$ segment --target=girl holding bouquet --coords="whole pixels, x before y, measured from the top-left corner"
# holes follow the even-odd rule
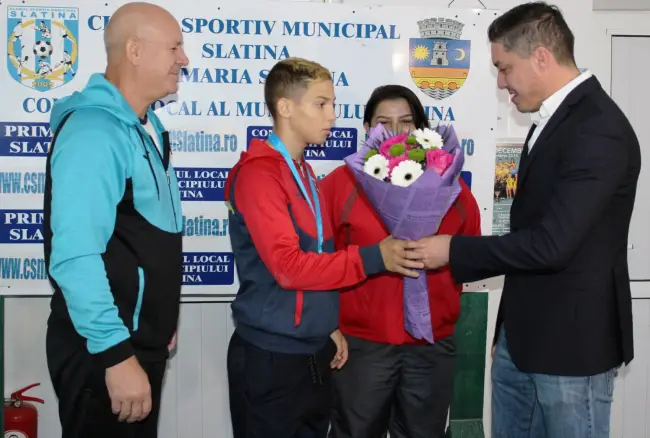
[[[391,438],[427,438],[444,436],[447,416],[453,392],[453,367],[455,352],[453,337],[454,327],[459,315],[462,286],[453,282],[450,272],[446,268],[424,273],[426,278],[434,343],[413,337],[405,328],[404,293],[404,277],[388,273],[371,276],[364,282],[352,288],[341,290],[339,327],[347,339],[349,351],[348,363],[334,374],[335,402],[330,438],[381,438],[389,430]],[[390,235],[389,230],[348,166],[343,164],[320,182],[320,190],[332,224],[337,251],[350,245],[373,245]],[[388,85],[376,88],[365,106],[364,124],[367,133],[379,123],[394,133],[410,133],[430,127],[424,109],[414,93],[404,86]],[[454,204],[445,214],[437,230],[432,228],[431,233],[480,235],[480,212],[471,192],[461,179],[459,193]]]

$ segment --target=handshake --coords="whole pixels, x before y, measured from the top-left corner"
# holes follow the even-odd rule
[[[445,235],[439,236],[429,236],[416,241],[410,241],[400,240],[390,236],[383,240],[379,245],[384,264],[388,271],[398,273],[408,277],[419,278],[419,273],[414,270],[431,269],[437,269],[449,263],[449,252],[451,236]]]

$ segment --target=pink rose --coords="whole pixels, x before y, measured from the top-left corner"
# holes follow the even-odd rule
[[[404,143],[408,137],[408,133],[404,133],[391,138],[386,140],[382,142],[379,148],[379,152],[385,157],[391,159],[390,151],[389,153],[390,149],[394,144],[400,143]]]
[[[455,156],[441,149],[436,149],[432,150],[428,150],[426,154],[426,169],[433,169],[438,175],[442,175],[447,168],[452,164],[454,157]]]
[[[403,156],[395,157],[391,157],[389,160],[389,166],[388,164],[389,170],[389,178],[391,174],[393,169],[401,162],[406,160],[409,158],[405,155],[401,155]]]

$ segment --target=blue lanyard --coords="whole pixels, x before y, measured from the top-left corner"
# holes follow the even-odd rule
[[[313,198],[315,205],[315,209],[308,195],[302,179],[298,172],[291,156],[285,146],[276,134],[273,131],[268,138],[269,143],[283,156],[291,171],[302,193],[314,215],[316,221],[318,237],[318,253],[322,253],[323,239],[323,234],[322,219],[318,193],[315,182],[310,172],[306,170],[308,177]]]

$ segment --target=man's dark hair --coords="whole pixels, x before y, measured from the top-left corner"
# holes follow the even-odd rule
[[[379,87],[374,90],[366,104],[364,114],[364,123],[370,125],[373,117],[378,106],[384,101],[388,100],[405,99],[409,105],[412,115],[414,124],[417,129],[429,128],[428,120],[422,104],[413,91],[406,87],[399,85],[385,85]]]
[[[524,57],[529,57],[536,48],[543,46],[551,52],[559,63],[566,65],[575,65],[574,50],[574,36],[559,9],[544,2],[533,2],[519,5],[511,9],[493,21],[488,30],[489,41],[493,43],[501,43],[507,51],[513,51]]]

